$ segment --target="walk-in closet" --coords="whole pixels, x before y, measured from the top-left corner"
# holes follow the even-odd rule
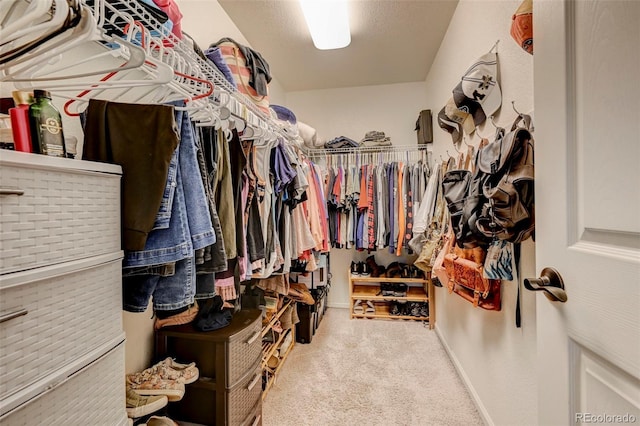
[[[0,426],[185,426],[510,425],[634,424],[640,419],[640,200],[639,183],[640,85],[640,2],[625,0],[0,0]]]

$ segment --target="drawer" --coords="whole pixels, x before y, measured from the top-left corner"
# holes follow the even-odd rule
[[[124,363],[124,343],[119,344],[94,361],[82,366],[71,375],[55,380],[59,382],[0,418],[0,423],[4,426],[58,425],[78,426],[82,425],[103,426],[123,426],[128,424],[125,408]]]
[[[257,359],[261,359],[262,355],[262,341],[261,337],[262,329],[262,321],[260,316],[254,322],[241,332],[236,335],[233,340],[228,343],[227,348],[227,376],[226,388],[232,388],[241,379],[246,375],[248,370],[254,365]]]
[[[262,371],[259,364],[254,370],[243,379],[232,389],[227,391],[226,395],[227,413],[227,424],[232,425],[242,425],[248,418],[247,413],[251,412],[261,398],[262,392]]]
[[[120,238],[120,167],[106,164],[6,151],[0,157],[0,241],[0,274],[9,273],[117,251],[121,249]]]
[[[240,426],[262,426],[262,398],[260,398],[255,406],[245,420]]]
[[[122,334],[121,269],[122,252],[110,254],[7,275],[0,276],[0,367],[0,400],[4,400],[31,384],[39,380],[114,338]]]

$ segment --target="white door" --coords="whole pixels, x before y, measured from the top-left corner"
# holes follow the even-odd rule
[[[540,291],[537,301],[539,423],[543,425],[594,423],[640,423],[640,24],[640,0],[536,0],[534,4],[534,71],[536,194],[536,268],[539,275],[544,267],[554,267],[562,276],[568,298],[566,303],[548,301]]]

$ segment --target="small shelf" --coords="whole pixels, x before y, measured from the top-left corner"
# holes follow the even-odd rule
[[[285,361],[293,347],[295,343],[295,326],[287,332],[282,334],[282,339],[279,339],[279,341],[275,348],[279,347],[283,340],[285,335],[291,335],[291,344],[286,348],[285,352],[281,355],[280,360],[278,364],[274,370],[266,366],[266,361],[263,360],[263,374],[266,374],[267,380],[265,388],[262,393],[262,399],[264,400],[268,392],[274,383],[277,376]]]
[[[366,313],[358,314],[352,312],[352,318],[373,318],[396,319],[413,320],[424,321],[428,321],[429,317],[418,316],[396,315],[392,315],[390,312],[390,305],[383,303],[374,304],[375,309],[375,313]]]
[[[426,278],[397,278],[362,276],[353,275],[349,272],[350,299],[351,305],[350,310],[351,314],[351,318],[378,319],[395,319],[419,321],[427,321],[431,330],[435,321],[435,305],[433,302],[433,285],[428,274]],[[391,315],[390,310],[393,302],[410,302],[427,303],[429,308],[429,316],[394,315]],[[402,283],[407,284],[407,292],[405,296],[382,296],[380,286],[383,283]],[[356,300],[367,301],[373,302],[375,309],[375,313],[354,313],[353,304]]]
[[[356,282],[362,282],[379,283],[383,282],[406,283],[417,283],[426,284],[428,280],[421,278],[388,278],[383,276],[377,277],[365,277],[354,275],[350,275],[350,280]]]
[[[351,299],[354,300],[389,301],[404,301],[427,302],[429,298],[422,287],[408,287],[406,296],[402,297],[398,296],[384,296],[380,294],[380,287],[371,285],[357,285],[352,289]]]
[[[261,337],[264,337],[266,334],[280,318],[284,312],[293,302],[290,298],[288,300],[284,302],[282,308],[278,311],[276,313],[271,319],[268,324],[264,325],[262,331]]]

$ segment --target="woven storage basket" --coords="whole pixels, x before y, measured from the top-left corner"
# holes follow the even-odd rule
[[[120,250],[120,166],[7,151],[0,157],[0,187],[3,191],[0,201],[0,274],[9,273],[112,252]],[[11,190],[23,191],[22,195],[6,193]]]
[[[62,365],[78,359],[122,333],[121,278],[121,252],[8,275],[0,276],[0,312],[5,313],[26,309],[29,313],[0,323],[0,401],[59,369]]]
[[[240,425],[246,420],[248,411],[249,413],[261,398],[262,392],[262,373],[259,365],[254,369],[231,390],[227,392],[226,396],[227,400],[228,420],[230,425]]]
[[[124,369],[124,341],[95,361],[77,372],[61,383],[42,393],[38,396],[0,418],[0,422],[3,426],[32,425],[80,425],[103,426],[123,426],[128,424],[125,408]]]
[[[227,346],[227,381],[226,386],[228,389],[234,387],[238,381],[243,378],[250,366],[254,364],[257,359],[261,359],[262,347],[262,341],[260,337],[256,338],[251,341],[255,333],[261,333],[261,320],[257,320],[243,331],[234,337]]]

